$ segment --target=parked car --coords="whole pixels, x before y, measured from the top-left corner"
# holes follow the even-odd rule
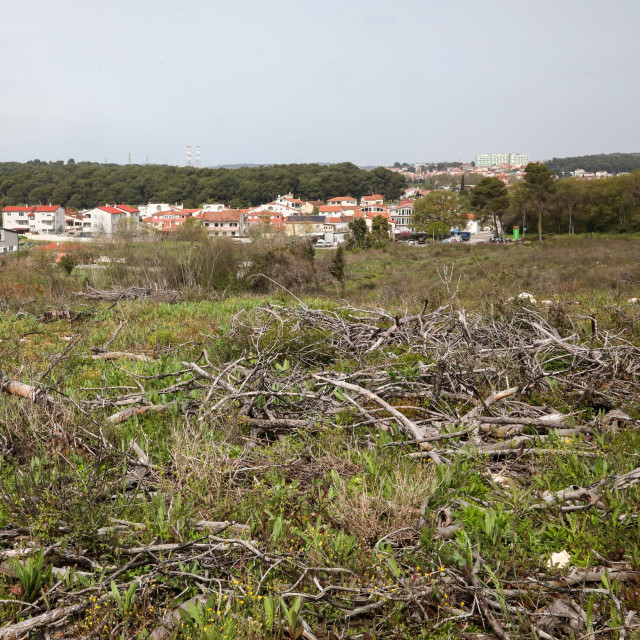
[[[315,246],[318,247],[324,247],[328,246],[323,239],[317,241]]]
[[[458,236],[451,236],[442,240],[441,239],[441,243],[457,243],[462,242],[461,238]]]
[[[470,241],[471,233],[467,231],[460,231],[456,233],[456,236],[460,238],[463,241]]]

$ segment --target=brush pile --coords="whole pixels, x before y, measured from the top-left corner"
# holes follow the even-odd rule
[[[45,637],[236,638],[376,638],[380,637],[557,638],[634,638],[640,633],[640,552],[637,545],[613,551],[604,544],[586,551],[581,539],[629,541],[640,538],[636,413],[640,407],[640,349],[631,335],[599,327],[595,318],[562,316],[561,327],[550,309],[538,310],[518,300],[492,317],[473,314],[448,306],[398,316],[381,309],[269,305],[238,312],[223,338],[233,349],[203,340],[168,352],[112,348],[125,323],[98,349],[77,340],[53,361],[39,380],[22,380],[0,371],[0,404],[11,402],[13,414],[4,411],[0,445],[6,470],[1,498],[0,567],[11,590],[0,638],[18,638],[42,629]],[[74,349],[95,366],[114,369],[128,383],[88,385],[79,390],[47,383],[51,371],[64,366]],[[206,490],[193,498],[199,474],[210,492],[233,505],[248,496],[293,487],[292,496],[279,502],[279,512],[258,506],[247,519],[205,519],[221,507],[207,506]],[[185,446],[158,460],[134,438],[126,442],[119,429],[144,423],[171,431]],[[37,434],[52,460],[29,456],[25,433]],[[68,513],[72,505],[104,514],[100,519],[85,512],[86,536]],[[318,442],[342,442],[350,454],[329,456]],[[368,510],[370,527],[350,528],[360,509]],[[381,460],[392,461],[377,494],[373,484],[383,476]],[[224,442],[210,437],[212,427],[226,432]],[[180,513],[186,495],[194,499],[191,510]],[[561,547],[570,539],[580,551],[568,553]],[[137,290],[120,297],[151,296]],[[214,455],[217,474],[207,475]],[[68,461],[53,471],[51,460]]]

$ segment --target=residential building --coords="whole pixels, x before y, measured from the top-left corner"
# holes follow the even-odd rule
[[[389,208],[385,206],[378,204],[368,204],[360,207],[360,211],[364,213],[374,215],[372,216],[378,215],[382,215],[388,217],[389,212]]]
[[[85,216],[77,212],[67,212],[65,215],[65,233],[72,235],[78,235],[82,234],[83,230],[83,223]]]
[[[196,217],[201,220],[209,235],[213,237],[241,237],[245,235],[246,231],[246,215],[243,210],[235,209],[228,209],[230,210],[219,211],[203,212]]]
[[[462,230],[469,232],[473,235],[477,235],[479,231],[479,223],[477,219],[473,213],[467,213],[467,218],[468,220],[466,228]]]
[[[284,222],[285,218],[282,214],[268,211],[254,212],[248,211],[246,215],[246,222],[249,227],[256,224],[266,224],[271,226],[275,231],[284,231],[285,226]]]
[[[300,236],[324,236],[325,219],[324,216],[291,216],[285,219],[285,229],[287,235]]]
[[[414,202],[410,200],[405,200],[390,209],[390,216],[396,225],[397,232],[402,232],[411,231],[412,227],[412,221],[414,210]]]
[[[83,211],[83,233],[94,236],[103,235],[111,236],[120,230],[124,230],[128,228],[136,235],[140,232],[140,215],[137,209],[128,205],[108,205],[107,205]]]
[[[205,204],[202,206],[201,211],[208,212],[212,211],[216,211],[218,212],[222,211],[226,209],[226,205],[218,203],[213,203],[215,204]],[[188,211],[200,211],[200,210],[185,210]]]
[[[339,205],[321,205],[318,209],[318,214],[322,216],[334,216],[339,215],[343,213],[343,207]]]
[[[281,214],[284,218],[292,215],[301,215],[300,211],[289,206],[284,204],[278,203],[274,201],[266,204],[251,208],[249,211],[251,213],[270,212],[277,213]]]
[[[346,196],[344,197],[336,197],[332,198],[327,201],[327,205],[339,205],[345,207],[350,207],[348,206],[356,207],[358,204],[357,199],[350,196]]]
[[[146,205],[140,205],[138,208],[139,213],[141,218],[149,217],[160,211],[165,211],[170,209],[175,210],[183,210],[183,204],[177,204],[171,205],[167,203],[150,203]]]
[[[374,194],[370,195],[364,196],[360,198],[360,206],[373,205],[382,205],[384,202],[384,197],[379,194]]]
[[[141,222],[160,231],[170,231],[181,226],[185,220],[191,217],[191,215],[188,211],[182,210],[178,210],[178,211],[170,209],[170,210],[158,212],[151,216],[144,218]]]
[[[508,153],[482,154],[476,155],[475,160],[476,167],[488,167],[504,165],[511,167],[516,167],[525,165],[529,163],[529,156],[525,154],[510,152]]]
[[[4,228],[14,230],[23,233],[29,232],[29,214],[36,210],[34,205],[30,207],[25,205],[26,206],[7,206],[2,209],[2,224]]]
[[[19,233],[13,230],[7,229],[0,227],[0,254],[18,251],[19,245]]]
[[[299,214],[306,212],[305,202],[300,199],[295,197],[292,193],[288,193],[283,196],[279,196],[275,199],[274,203],[283,205],[296,210]]]
[[[24,232],[47,234],[54,234],[63,233],[65,229],[65,210],[59,205],[50,205],[26,206],[10,206],[3,208],[2,212],[3,216],[3,227],[9,229]]]

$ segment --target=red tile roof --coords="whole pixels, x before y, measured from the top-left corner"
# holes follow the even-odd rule
[[[335,197],[328,200],[328,202],[338,202],[346,200],[350,200],[355,201],[357,199],[350,196],[346,196],[344,197]]]
[[[370,201],[379,200],[383,200],[383,196],[378,194],[372,194],[374,195],[364,196],[363,199],[365,201]]]
[[[35,210],[37,208],[34,206],[7,206],[2,209],[3,212],[31,212]]]
[[[123,211],[130,213],[137,213],[138,209],[129,205],[124,204],[120,204],[118,205],[113,205],[117,208]]]
[[[204,212],[195,217],[205,221],[214,222],[239,222],[243,213],[242,210],[236,209],[227,210],[218,212]]]
[[[98,209],[106,212],[112,214],[122,215],[125,212],[117,208],[110,206],[100,206],[102,207],[97,207]]]
[[[337,205],[324,205],[319,207],[319,212],[322,213],[338,213],[342,211],[342,207]]]
[[[38,205],[40,206],[36,207],[35,212],[53,212],[57,211],[60,207],[60,205]]]

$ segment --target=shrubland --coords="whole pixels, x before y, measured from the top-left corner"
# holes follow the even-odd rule
[[[18,637],[235,639],[328,638],[632,638],[638,633],[640,559],[639,532],[640,307],[634,302],[640,281],[636,237],[553,238],[542,245],[389,247],[345,253],[345,288],[335,287],[332,252],[312,251],[305,243],[266,240],[244,247],[224,242],[117,243],[82,250],[71,271],[52,263],[51,254],[37,250],[0,260],[0,638]]]

